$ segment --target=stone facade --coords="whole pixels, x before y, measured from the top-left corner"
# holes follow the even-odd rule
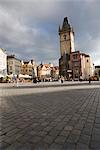
[[[21,60],[19,60],[19,59],[14,56],[16,55],[9,55],[11,56],[7,56],[7,73],[8,75],[12,74],[15,75],[19,75],[21,72]]]
[[[7,75],[7,57],[6,50],[1,48],[0,49],[0,77],[3,77]]]
[[[59,30],[60,42],[60,52],[62,57],[64,54],[69,54],[69,56],[71,52],[75,51],[74,46],[74,33],[73,29],[68,22],[67,17],[65,17],[63,21],[63,24],[61,29],[59,26]]]
[[[100,66],[95,66],[95,75],[99,77],[100,77]]]
[[[93,64],[90,56],[84,53],[81,53],[80,51],[76,51],[71,53],[71,58],[72,72],[72,76],[73,80],[80,80],[80,79],[84,80],[88,80],[90,74],[90,76],[93,76]]]
[[[31,61],[22,61],[21,64],[21,74],[25,75],[29,75],[33,77],[37,77],[37,66],[34,60],[29,60]]]
[[[74,33],[73,29],[68,22],[67,17],[65,17],[63,21],[63,23],[62,28],[59,27],[60,44],[60,52],[61,56],[59,60],[59,73],[61,77],[61,75],[68,78],[69,76],[69,71],[71,74],[71,68],[70,63],[71,65],[70,58],[70,54],[75,51],[74,44]]]

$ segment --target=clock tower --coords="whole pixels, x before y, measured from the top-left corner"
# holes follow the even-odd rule
[[[68,20],[66,16],[63,21],[62,27],[61,29],[59,25],[59,29],[60,43],[60,51],[62,57],[64,54],[70,54],[70,53],[75,51],[74,44],[74,33],[73,29],[68,22]]]
[[[60,42],[60,52],[61,56],[59,60],[59,71],[60,75],[61,75],[68,78],[70,76],[68,72],[71,72],[71,65],[70,54],[75,51],[74,44],[74,33],[73,29],[68,22],[68,20],[66,16],[63,21],[62,27],[59,26],[59,30]]]

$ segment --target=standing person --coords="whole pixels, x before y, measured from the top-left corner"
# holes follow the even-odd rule
[[[14,84],[13,86],[16,86],[16,77],[17,76],[13,75],[12,80]]]
[[[17,88],[19,85],[19,76],[17,74],[16,84]]]
[[[63,76],[61,76],[61,83],[63,83],[64,79],[63,80]]]
[[[89,85],[91,82],[91,78],[89,74]]]

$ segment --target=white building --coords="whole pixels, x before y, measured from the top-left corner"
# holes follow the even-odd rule
[[[19,60],[19,59],[14,56],[16,55],[9,55],[11,56],[7,56],[7,71],[8,75],[12,74],[15,75],[19,75],[21,72],[21,60]]]
[[[86,54],[83,54],[82,52],[81,57],[81,67],[82,71],[81,69],[82,73],[82,78],[84,79],[88,79],[89,77],[90,76],[88,75],[93,76],[94,70],[92,60],[90,56]]]
[[[0,49],[0,77],[5,77],[7,74],[7,57],[6,50],[1,48]]]

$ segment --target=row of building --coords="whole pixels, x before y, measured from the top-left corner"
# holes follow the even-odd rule
[[[78,80],[83,79],[81,80],[86,80],[90,77],[88,76],[94,76],[95,72],[96,71],[94,71],[96,67],[98,68],[97,75],[99,75],[100,77],[100,66],[94,66],[94,65],[90,56],[90,55],[87,54],[80,51],[75,51],[75,49],[74,38],[75,34],[73,29],[69,23],[67,17],[65,17],[63,21],[63,23],[61,27],[59,25],[59,31],[58,31],[60,39],[60,52],[61,56],[59,60],[59,74],[63,76],[68,79],[72,78],[74,80]]]
[[[28,75],[32,78],[37,78],[37,76],[40,80],[44,80],[48,79],[49,80],[50,78],[57,79],[59,76],[59,67],[57,66],[52,66],[54,65],[50,63],[48,64],[42,64],[42,63],[38,65],[36,63],[34,60],[24,61],[19,59],[14,56],[16,55],[13,55],[7,56],[6,50],[2,49],[0,49],[0,77],[6,77],[8,75],[14,75],[12,76],[19,75]]]

